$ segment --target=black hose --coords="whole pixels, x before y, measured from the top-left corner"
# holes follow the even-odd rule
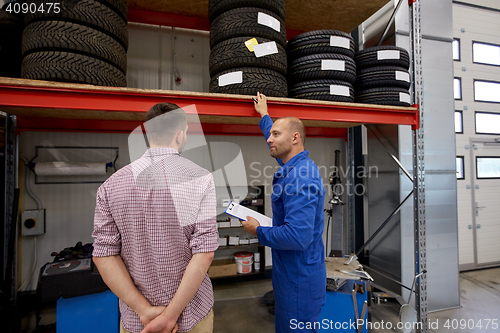
[[[328,257],[328,252],[327,254],[328,248],[329,232],[329,228],[331,216],[331,215],[330,213],[328,218],[327,225],[327,231],[326,240],[325,253],[325,257]]]

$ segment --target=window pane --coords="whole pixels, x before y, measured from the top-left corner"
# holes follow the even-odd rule
[[[500,83],[495,82],[475,81],[474,84],[474,92],[475,100],[477,101],[496,102],[500,102]]]
[[[454,98],[457,99],[461,99],[461,80],[459,78],[455,78],[454,81]]]
[[[476,159],[477,179],[486,178],[500,178],[500,157],[477,157]]]
[[[476,133],[481,134],[500,134],[500,114],[484,113],[477,112],[475,115]]]
[[[453,59],[456,60],[460,60],[460,41],[454,38],[452,46],[453,52]]]
[[[463,127],[462,112],[458,111],[455,111],[455,132],[458,133],[463,133]]]
[[[462,157],[456,157],[456,173],[457,179],[464,179],[464,158]]]
[[[500,65],[500,48],[499,46],[480,43],[473,42],[473,62],[480,63],[495,65]]]

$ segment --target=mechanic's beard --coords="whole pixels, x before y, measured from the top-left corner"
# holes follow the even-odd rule
[[[274,151],[272,150],[270,151],[270,155],[274,158],[278,159],[282,159],[291,149],[286,150],[288,149],[282,147],[279,149],[275,147]]]

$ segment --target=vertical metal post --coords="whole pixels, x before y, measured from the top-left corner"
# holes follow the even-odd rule
[[[424,113],[421,50],[421,39],[420,0],[409,0],[410,26],[410,42],[412,53],[412,57],[411,70],[413,78],[412,92],[414,103],[419,105],[419,128],[413,130],[413,169],[414,203],[414,237],[415,259],[415,276],[426,269],[426,236],[425,203],[425,174],[424,151],[424,135],[425,131],[424,122]],[[428,320],[427,287],[426,274],[424,274],[418,279],[415,295],[417,315],[418,322],[422,324],[417,328],[417,332],[422,333],[428,333]]]
[[[356,231],[355,224],[355,202],[354,187],[355,183],[354,174],[354,132],[353,128],[349,128],[348,131],[347,164],[348,172],[347,171],[346,189],[347,189],[346,193],[348,205],[348,224],[347,229],[349,233],[348,246],[348,252],[355,252],[355,235]]]
[[[15,205],[17,210],[15,199],[17,166],[16,155],[16,137],[15,133],[16,125],[16,117],[7,114],[5,124],[5,181],[4,185],[5,189],[4,206],[4,246],[3,250],[4,258],[3,257],[4,266],[2,269],[5,283],[4,290],[3,288],[5,305],[8,306],[5,311],[5,316],[8,321],[6,325],[8,332],[16,332],[17,326],[16,310],[17,296],[17,222],[17,216],[13,214]]]
[[[15,117],[7,114],[5,121],[5,172],[4,177],[5,181],[4,185],[5,189],[4,203],[4,234],[5,238],[3,244],[4,248],[3,252],[4,256],[3,261],[6,264],[9,260],[8,251],[9,237],[15,229],[13,227],[11,213],[14,200],[15,178],[15,165],[14,161],[15,153],[15,145],[16,139],[14,131],[15,131]],[[4,279],[8,279],[13,272],[7,272],[5,266],[3,269],[3,275]]]

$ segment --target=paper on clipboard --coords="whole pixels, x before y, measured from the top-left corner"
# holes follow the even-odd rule
[[[231,201],[225,211],[226,214],[233,216],[241,220],[246,220],[246,216],[250,216],[256,219],[260,224],[262,226],[272,227],[272,219],[251,209],[248,208]]]

